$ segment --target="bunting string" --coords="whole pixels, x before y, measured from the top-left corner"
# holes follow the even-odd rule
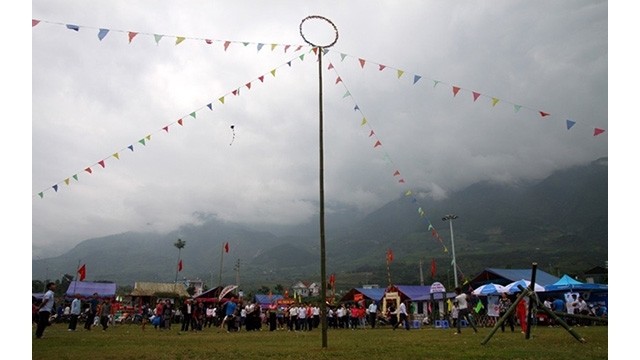
[[[85,173],[92,174],[96,168],[106,168],[107,160],[120,160],[120,157],[123,152],[134,152],[135,147],[146,146],[156,134],[163,132],[167,134],[171,128],[176,126],[183,127],[188,120],[196,120],[197,114],[206,109],[213,112],[215,100],[209,103],[172,122],[128,145],[116,151],[110,155],[88,166],[67,178],[56,183],[50,187],[42,190],[32,196],[43,198],[47,191],[53,191],[57,193],[60,189],[62,184],[69,185],[72,183],[71,178],[76,182],[80,180],[79,174]],[[275,78],[277,70],[285,66],[292,67],[292,62],[297,60],[304,61],[304,54],[293,58],[263,74],[217,98],[217,102],[224,106],[225,99],[230,97],[230,95],[239,96],[242,88],[251,89],[252,83],[264,83],[266,77],[270,74]],[[235,138],[235,125],[231,125],[232,135],[233,135],[231,144]],[[314,51],[310,48],[309,52]]]
[[[404,76],[406,71],[393,66],[386,65],[333,50],[329,51],[328,48],[324,53],[334,53],[339,54],[341,64],[346,59],[356,61],[357,59],[357,64],[361,69],[365,69],[365,65],[369,64],[366,68],[370,69],[375,68],[379,71],[392,72],[398,80],[407,79],[414,85],[427,83],[432,85],[433,88],[446,89],[451,92],[453,98],[460,96],[466,93],[468,99],[475,103],[480,103],[478,99],[483,98],[487,99],[491,107],[503,106],[506,105],[510,106],[515,114],[519,114],[523,110],[534,113],[537,117],[550,120],[552,119],[562,121],[567,131],[572,130],[579,122],[571,117],[560,116],[556,116],[546,111],[541,110],[535,107],[524,105],[499,97],[477,91],[454,85],[450,83],[418,74],[414,74],[411,76]],[[602,125],[589,129],[589,133],[592,137],[596,137],[606,132],[606,130]]]
[[[92,31],[97,31],[97,37],[99,41],[103,41],[110,33],[117,33],[127,35],[122,38],[127,40],[129,44],[142,37],[152,38],[156,45],[159,45],[161,40],[167,38],[174,39],[173,42],[176,46],[186,41],[194,41],[210,45],[216,44],[221,45],[225,52],[233,45],[241,45],[246,48],[250,45],[255,46],[258,53],[268,44],[272,52],[277,48],[282,48],[285,54],[290,49],[294,52],[300,51],[303,48],[311,48],[311,46],[304,44],[289,44],[269,43],[271,44],[256,42],[227,40],[208,38],[193,37],[153,33],[149,33],[137,31],[129,31],[118,29],[99,28],[95,27],[50,21],[38,19],[32,19],[32,28],[42,24],[64,27],[69,30],[77,32],[89,30]]]
[[[444,252],[448,254],[448,250],[441,237],[431,222],[425,210],[419,203],[418,199],[411,190],[407,188],[405,179],[386,150],[379,136],[372,126],[342,78],[333,64],[329,62],[328,70],[332,70],[336,75],[335,85],[341,84],[344,88],[345,92],[342,98],[350,98],[354,106],[353,110],[359,113],[360,127],[366,127],[368,136],[373,144],[373,149],[380,149],[383,153],[383,158],[393,167],[393,177],[397,183],[408,189],[403,193],[417,208],[418,216],[424,220],[431,235],[442,247]]]

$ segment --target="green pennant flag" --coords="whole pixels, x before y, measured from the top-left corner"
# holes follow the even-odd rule
[[[482,302],[483,301],[478,301],[478,302],[475,307],[474,309],[476,313],[479,313],[484,307],[484,306]]]

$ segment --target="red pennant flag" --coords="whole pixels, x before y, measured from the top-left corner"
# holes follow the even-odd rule
[[[317,55],[317,51],[318,49],[319,48],[315,47],[313,49],[312,47],[312,51],[315,52],[313,53]]]
[[[393,252],[391,248],[390,247],[387,251],[386,258],[388,263],[392,262],[394,257]]]
[[[182,126],[183,125],[183,121],[184,120],[180,119],[176,122],[178,122],[178,124]]]
[[[542,112],[544,111],[539,111],[539,112],[542,118],[543,117],[551,115],[548,113]]]
[[[436,263],[435,259],[432,259],[431,266],[431,275],[432,279],[435,279],[436,275],[436,271],[437,271],[436,267]]]
[[[404,179],[400,179],[399,182],[400,183],[405,183],[405,180]]]
[[[475,102],[481,94],[476,92],[472,92],[474,101]]]
[[[208,44],[212,44],[213,41],[209,39],[205,39],[205,42]]]
[[[166,127],[163,127],[163,131],[164,129],[168,134],[169,128],[168,130],[168,126],[164,126]]]
[[[229,244],[227,241],[224,246],[224,249],[227,254],[229,251]]]
[[[99,166],[100,164],[102,168],[105,168],[105,164],[104,160],[101,160],[97,163],[99,163]]]
[[[251,82],[250,82],[245,85],[249,90],[251,87]]]
[[[128,35],[129,43],[131,43],[133,39],[138,33],[136,32],[128,32]]]
[[[258,79],[262,82],[264,81],[264,76],[260,76]]]
[[[88,167],[84,170],[87,172],[91,174],[92,173],[92,169],[89,167]]]
[[[238,90],[236,89],[237,90],[233,90],[232,93],[233,95],[237,95],[238,94]]]
[[[225,41],[224,46],[224,47],[225,52],[230,44],[230,41]]]
[[[336,82],[335,80],[335,84],[336,84],[342,81],[340,77],[337,77]]]
[[[606,131],[604,129],[596,128],[594,130],[594,135],[592,136],[596,136]]]
[[[452,89],[453,89],[453,93],[454,97],[457,95],[460,89],[459,87],[453,86]]]
[[[288,49],[289,49],[291,45],[285,45],[284,50],[285,54],[286,53]]]
[[[365,60],[361,58],[360,57],[359,61],[362,68],[363,68],[365,64]]]
[[[32,19],[32,27],[37,26],[40,21],[41,20]]]
[[[327,69],[329,70],[334,68],[335,67],[331,64],[333,63],[330,63]]]
[[[386,66],[381,64],[380,66],[379,64],[379,71],[380,71],[384,70]]]
[[[183,263],[182,259],[180,259],[178,265],[178,270],[179,272],[182,271],[183,267]]]
[[[298,51],[302,48],[302,45],[299,45],[296,49],[295,51],[297,52]]]
[[[380,141],[378,141],[380,140],[376,141],[375,145],[374,143],[374,148],[382,145]]]
[[[400,174],[400,173],[397,169],[393,175],[395,176],[399,176]]]
[[[373,130],[371,130],[369,136],[370,137],[374,135],[375,134]]]
[[[86,277],[86,264],[84,264],[77,270],[78,276],[79,281],[84,281],[84,280]]]

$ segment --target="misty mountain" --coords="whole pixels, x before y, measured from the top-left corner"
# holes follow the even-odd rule
[[[345,209],[326,216],[326,246],[327,274],[335,273],[338,287],[348,288],[368,283],[387,284],[387,274],[385,256],[387,249],[393,249],[394,259],[390,267],[393,283],[420,284],[420,262],[423,262],[425,283],[433,282],[429,270],[432,260],[437,264],[436,280],[451,283],[451,237],[448,221],[441,220],[445,214],[454,214],[459,217],[453,221],[456,259],[459,267],[459,276],[470,278],[487,267],[508,268],[530,268],[533,261],[546,272],[578,274],[595,266],[603,266],[608,257],[608,177],[607,158],[602,158],[587,165],[557,171],[541,181],[511,185],[492,183],[476,183],[441,200],[432,200],[427,192],[416,190],[408,197],[404,194],[362,218],[355,210]],[[293,227],[266,227],[259,229],[219,220],[213,216],[201,215],[201,225],[187,225],[167,234],[139,233],[124,233],[86,240],[61,256],[32,261],[33,279],[58,279],[64,274],[74,274],[79,262],[86,264],[88,281],[114,281],[120,285],[132,286],[135,281],[171,282],[175,280],[179,250],[173,245],[179,237],[187,243],[180,253],[185,268],[178,274],[179,280],[201,278],[209,287],[224,283],[238,283],[246,289],[282,284],[287,287],[297,280],[319,281],[320,261],[319,220]],[[436,237],[428,227],[429,222],[436,229]],[[228,241],[230,249],[228,254],[222,250]]]

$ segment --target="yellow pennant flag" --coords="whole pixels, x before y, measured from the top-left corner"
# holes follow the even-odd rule
[[[69,185],[70,179],[68,178],[67,177],[64,181],[66,185]]]
[[[117,159],[119,160],[119,154],[118,153],[114,153],[112,156]]]
[[[221,96],[218,100],[223,104],[224,104],[224,95],[222,98]]]
[[[367,122],[366,118],[363,118],[361,124],[361,126],[365,125]]]
[[[177,38],[176,36],[176,40],[175,45],[177,45],[184,41],[185,39],[185,37],[178,36]]]
[[[276,69],[274,69],[270,71],[273,76],[275,77]]]
[[[405,72],[401,70],[397,70],[397,77],[400,78],[404,73]]]
[[[271,50],[273,51],[277,46],[277,44],[271,44]]]
[[[495,106],[500,100],[496,98],[492,98],[492,106]]]

